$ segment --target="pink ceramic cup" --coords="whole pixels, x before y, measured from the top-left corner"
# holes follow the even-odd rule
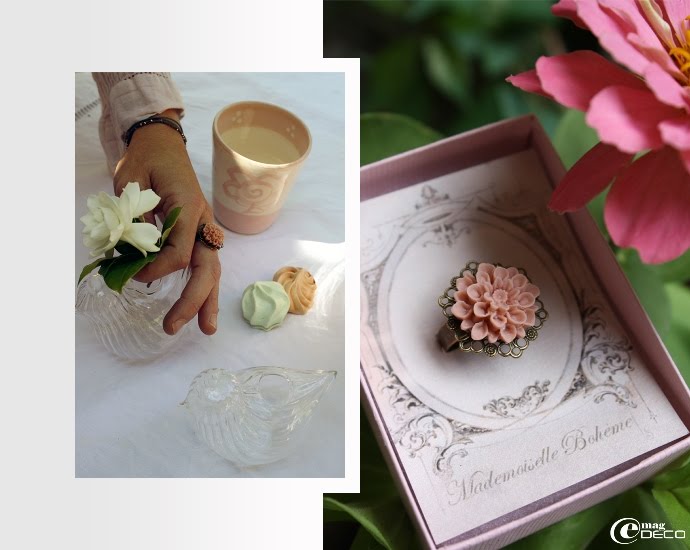
[[[311,149],[311,137],[308,128],[298,117],[286,110],[271,104],[253,101],[246,101],[228,105],[219,111],[213,122],[213,204],[215,216],[219,222],[232,231],[244,234],[254,234],[266,230],[277,218],[296,177]]]

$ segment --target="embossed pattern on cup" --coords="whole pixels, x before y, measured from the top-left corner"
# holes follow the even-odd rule
[[[246,234],[254,234],[265,230],[276,220],[290,190],[311,149],[311,136],[307,127],[297,116],[282,108],[271,104],[253,101],[246,101],[229,105],[220,110],[213,122],[213,201],[214,213],[219,222],[233,231]]]

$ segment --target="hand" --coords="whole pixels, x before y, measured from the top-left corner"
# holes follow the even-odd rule
[[[134,278],[143,282],[150,282],[191,265],[191,277],[180,297],[167,314],[163,323],[165,332],[172,335],[179,331],[182,326],[198,315],[198,325],[205,334],[210,335],[216,333],[217,321],[219,284],[221,269],[217,251],[208,248],[196,240],[196,232],[199,224],[213,222],[212,211],[201,190],[182,138],[175,130],[163,124],[151,124],[136,130],[126,151],[115,171],[114,182],[115,193],[119,196],[128,182],[138,181],[142,190],[150,187],[162,198],[154,213],[162,220],[175,207],[181,206],[182,210],[176,224],[156,260],[141,270]],[[178,111],[171,110],[160,114],[179,121]],[[155,223],[153,213],[148,213],[146,222]]]

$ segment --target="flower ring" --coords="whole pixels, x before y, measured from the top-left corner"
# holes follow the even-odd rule
[[[224,245],[224,234],[222,229],[215,223],[204,223],[199,226],[197,230],[196,239],[207,247],[213,250],[220,250]]]
[[[489,356],[520,357],[531,341],[535,340],[548,315],[539,297],[541,290],[528,279],[524,269],[474,261],[470,261],[457,277],[453,277],[450,282],[451,286],[439,297],[438,302],[447,320],[437,334],[437,339],[445,352],[457,349],[479,353],[485,353]]]

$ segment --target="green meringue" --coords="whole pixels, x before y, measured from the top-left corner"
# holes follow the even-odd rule
[[[241,300],[243,316],[252,327],[267,331],[281,325],[288,312],[290,305],[290,300],[288,295],[281,284],[273,281],[259,281],[249,285],[244,291]]]

